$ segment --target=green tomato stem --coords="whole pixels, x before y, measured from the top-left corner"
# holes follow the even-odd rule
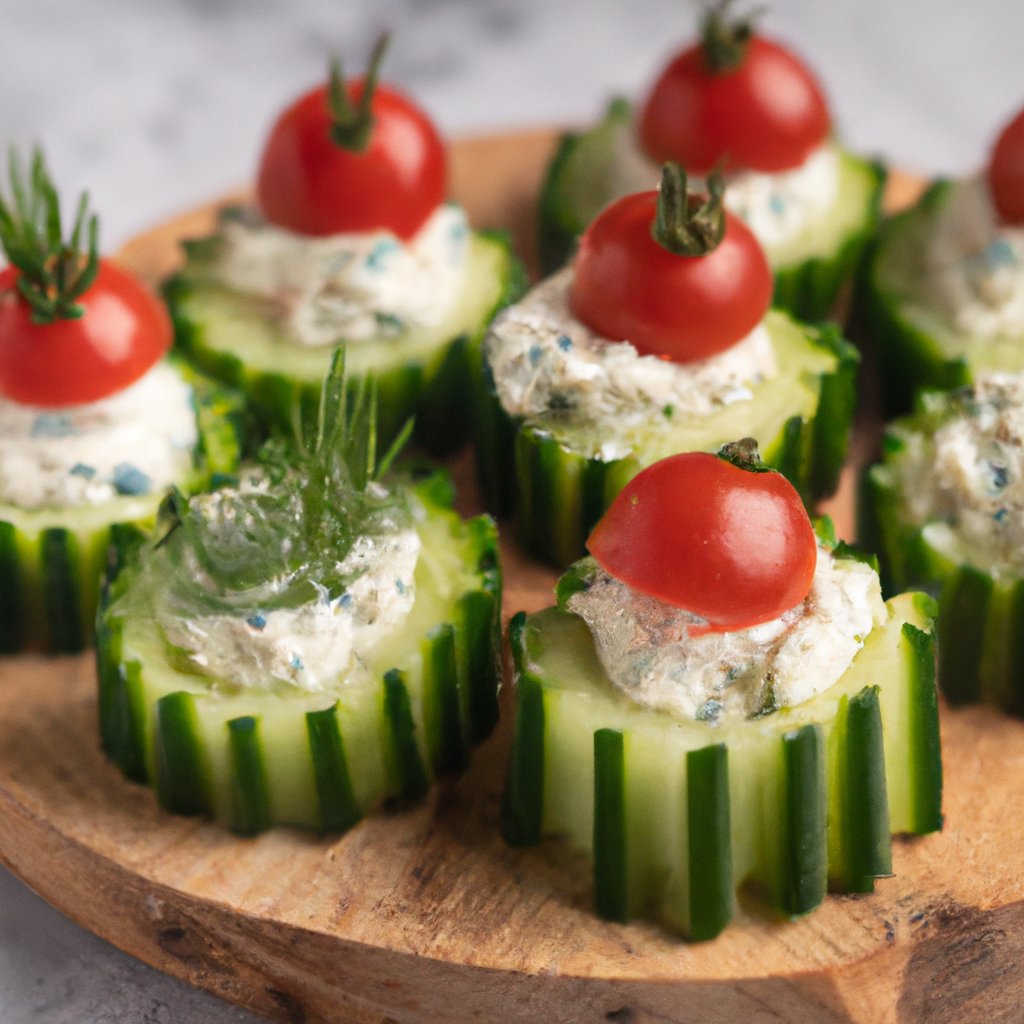
[[[707,177],[707,197],[689,192],[686,173],[677,163],[668,162],[663,167],[655,220],[652,229],[652,236],[659,245],[678,256],[702,256],[715,249],[723,238],[725,229],[724,192],[724,179],[717,168]]]
[[[385,32],[378,39],[372,52],[358,103],[353,104],[349,97],[344,78],[340,57],[334,57],[331,62],[328,96],[329,107],[333,118],[330,137],[339,147],[356,152],[364,152],[370,143],[374,125],[374,120],[371,111],[371,102],[377,86],[380,65],[389,42],[389,35]]]
[[[730,17],[729,10],[734,0],[718,0],[707,8],[701,25],[702,51],[708,70],[713,74],[726,74],[737,69],[745,59],[750,39],[753,33],[753,21],[761,11],[754,11],[743,17]]]

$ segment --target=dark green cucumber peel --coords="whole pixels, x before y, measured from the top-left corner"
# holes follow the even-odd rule
[[[823,900],[827,890],[828,872],[826,766],[821,726],[810,724],[782,736],[781,747],[783,768],[782,847],[780,854],[781,881],[779,893],[781,910],[789,916],[802,915],[816,908]]]
[[[82,619],[83,613],[80,589],[82,585],[80,568],[81,554],[77,537],[65,528],[55,527],[42,531],[39,540],[39,555],[44,612],[44,623],[47,631],[46,649],[59,653],[68,653],[82,650],[88,640]]]
[[[463,595],[459,602],[459,624],[456,635],[460,685],[468,697],[466,712],[466,738],[470,746],[477,745],[490,735],[497,723],[499,714],[498,695],[502,678],[502,636],[501,613],[502,574],[498,549],[497,524],[488,516],[477,516],[467,524],[473,535],[477,554],[477,571],[481,574],[482,582],[480,589]]]
[[[213,810],[209,771],[204,743],[200,732],[194,694],[183,691],[163,695],[156,703],[154,726],[158,739],[155,745],[155,785],[159,801],[170,812],[188,815],[208,813]]]
[[[271,821],[266,775],[260,738],[260,723],[258,718],[253,716],[242,716],[227,722],[231,762],[230,811],[232,829],[240,835],[255,835],[267,828]]]
[[[911,788],[913,796],[913,821],[908,831],[917,836],[941,830],[943,823],[941,807],[943,780],[939,725],[938,699],[935,681],[935,636],[906,622],[901,629],[911,667],[912,686],[909,701],[914,710],[909,725],[911,732],[905,770],[911,773]]]
[[[416,801],[425,796],[430,786],[430,780],[417,740],[410,698],[403,673],[394,668],[384,674],[382,695],[390,758],[396,791],[403,800]]]
[[[469,752],[463,733],[461,709],[462,702],[456,652],[455,628],[448,622],[435,627],[424,639],[422,654],[424,665],[424,723],[427,740],[428,756],[435,775],[455,774],[464,770],[468,762]]]
[[[23,568],[18,548],[17,531],[11,523],[0,521],[0,578],[3,582],[0,592],[0,654],[12,653],[24,647],[26,628],[26,605],[23,594]]]
[[[594,761],[593,870],[595,907],[597,914],[605,919],[625,923],[629,918],[629,888],[627,862],[625,759],[623,733],[612,729],[598,729],[593,736]]]
[[[991,575],[965,564],[944,580],[939,597],[938,645],[941,653],[940,668],[940,681],[943,691],[953,705],[975,703],[981,699],[985,688],[982,669],[985,646],[986,627],[993,598],[994,585]]]
[[[725,744],[717,744],[686,752],[689,891],[690,896],[688,937],[695,940],[707,940],[717,936],[732,919],[734,884],[732,865],[730,801],[729,792],[728,752]]]
[[[102,749],[130,780],[142,783],[150,782],[150,769],[147,762],[145,737],[146,711],[140,664],[136,661],[122,663],[119,658],[108,658],[101,656],[99,679],[99,711]],[[110,638],[109,642],[112,646],[116,641]]]
[[[323,832],[344,832],[358,822],[362,815],[353,791],[344,742],[339,727],[336,704],[324,709],[306,713],[306,728],[318,799],[320,827]]]

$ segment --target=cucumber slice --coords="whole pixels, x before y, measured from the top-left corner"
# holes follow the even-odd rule
[[[571,257],[578,237],[603,207],[624,193],[657,187],[659,170],[638,152],[634,138],[632,108],[626,100],[615,99],[600,122],[588,131],[563,135],[546,173],[539,202],[539,244],[541,265],[545,274],[555,271]],[[801,318],[814,321],[828,317],[845,282],[852,280],[868,240],[878,224],[885,173],[881,165],[863,160],[840,148],[840,176],[837,200],[827,216],[808,226],[796,238],[784,244],[764,247],[776,277],[775,304]]]
[[[326,692],[226,692],[173,661],[148,607],[118,612],[113,601],[101,612],[98,649],[101,735],[104,752],[132,779],[153,785],[162,804],[175,813],[208,814],[237,832],[248,835],[276,824],[294,824],[331,832],[345,831],[384,799],[420,799],[436,776],[464,769],[470,751],[496,723],[499,668],[501,583],[494,523],[484,515],[464,523],[450,507],[451,489],[431,478],[416,485],[414,494],[423,514],[415,516],[422,547],[415,573],[416,597],[401,633],[377,644],[370,663]],[[134,559],[110,583],[111,598],[129,589],[140,568]]]
[[[693,939],[713,938],[732,919],[738,891],[757,893],[767,906],[784,917],[806,913],[823,901],[828,883],[849,891],[869,891],[875,878],[891,874],[890,835],[897,833],[923,834],[941,828],[941,768],[931,629],[933,603],[923,594],[904,594],[887,601],[888,619],[873,629],[848,669],[832,687],[805,703],[756,718],[713,725],[673,716],[635,704],[611,683],[598,660],[590,630],[581,618],[559,607],[513,618],[510,630],[516,677],[517,713],[503,811],[503,829],[508,842],[525,846],[557,834],[593,857],[595,903],[600,914],[615,920],[650,916]]]
[[[468,271],[461,295],[442,325],[431,331],[411,331],[392,338],[346,345],[346,363],[353,385],[362,376],[375,376],[378,390],[378,441],[383,448],[396,436],[410,416],[416,416],[415,439],[435,455],[457,451],[468,435],[475,349],[494,314],[521,293],[526,277],[504,234],[479,231],[472,236]],[[166,283],[164,290],[174,320],[177,346],[204,370],[242,390],[265,425],[291,430],[293,404],[300,403],[304,415],[314,418],[333,355],[332,347],[303,347],[289,343],[265,302],[228,290],[211,279],[208,270],[212,247],[201,243],[192,247],[186,267]]]
[[[714,451],[730,440],[750,435],[759,441],[763,460],[786,475],[809,505],[834,490],[847,448],[854,403],[858,353],[833,327],[811,328],[799,324],[780,311],[770,311],[765,320],[782,374],[751,388],[753,398],[729,404],[702,418],[660,415],[630,436],[632,454],[606,462],[594,450],[601,439],[602,425],[559,415],[522,419],[507,415],[484,366],[485,386],[490,393],[481,417],[477,440],[477,470],[486,506],[499,515],[514,512],[520,540],[532,554],[562,567],[583,555],[586,537],[619,490],[643,467],[679,451]]]
[[[123,554],[152,523],[164,494],[119,497],[102,505],[48,509],[25,509],[5,502],[0,505],[0,654],[35,648],[50,653],[75,652],[92,644],[100,583],[108,567],[111,544]],[[240,397],[213,383],[179,361],[173,363],[192,385],[199,431],[191,473],[178,485],[187,492],[201,491],[216,477],[236,470],[245,431]]]

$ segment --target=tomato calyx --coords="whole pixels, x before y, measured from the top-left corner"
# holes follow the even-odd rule
[[[716,454],[719,459],[745,471],[756,473],[766,473],[777,472],[773,468],[767,465],[760,457],[757,441],[751,437],[746,437],[736,441],[727,443],[721,446]]]
[[[331,60],[328,90],[328,104],[332,118],[330,137],[339,147],[358,153],[365,152],[369,145],[374,127],[374,119],[371,107],[379,76],[380,65],[389,43],[389,36],[385,32],[378,39],[373,49],[358,99],[353,102],[345,83],[341,58],[335,55]]]
[[[652,232],[654,239],[666,250],[680,256],[702,256],[714,250],[721,242],[725,232],[724,192],[725,188],[723,175],[716,169],[707,178],[707,195],[689,192],[686,173],[677,163],[667,162],[663,167]]]
[[[64,241],[59,199],[40,150],[36,147],[32,154],[28,178],[12,152],[10,163],[10,183],[13,200],[9,203],[0,194],[0,244],[10,264],[18,271],[14,287],[32,310],[32,322],[39,325],[81,318],[85,308],[77,301],[93,284],[99,269],[98,240],[98,218],[88,212],[88,194],[83,192],[77,207],[75,220],[69,238]]]
[[[728,11],[734,0],[720,0],[707,9],[701,24],[701,36],[703,56],[709,71],[713,74],[725,74],[741,66],[746,58],[750,41],[754,33],[754,12],[744,17],[729,17]]]

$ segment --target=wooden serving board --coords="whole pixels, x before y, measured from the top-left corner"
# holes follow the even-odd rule
[[[875,895],[830,897],[815,914],[788,924],[747,913],[711,943],[688,945],[652,925],[609,925],[592,916],[587,871],[565,850],[510,850],[498,836],[498,808],[508,744],[509,700],[505,692],[503,724],[476,755],[465,778],[437,789],[422,808],[377,814],[337,840],[279,828],[255,839],[239,839],[208,823],[165,814],[147,789],[126,782],[98,750],[94,673],[90,658],[0,659],[0,859],[39,893],[84,926],[161,970],[281,1021],[359,1024],[683,1022],[1018,1022],[1024,1015],[1024,876],[1019,838],[1024,822],[1024,725],[983,708],[943,713],[946,828],[942,834],[895,844],[895,877],[878,883]],[[554,135],[543,132],[465,142],[454,147],[455,192],[480,225],[511,227],[521,245],[529,245],[529,211]],[[202,210],[144,235],[124,249],[124,259],[155,280],[174,266],[176,239],[207,227],[212,211]],[[525,561],[508,541],[506,612],[548,604],[554,573]],[[851,476],[830,507],[848,534]],[[862,424],[856,453],[862,460],[870,451],[870,424]],[[892,203],[911,195],[915,183],[899,179]],[[455,470],[468,478],[466,459]]]

